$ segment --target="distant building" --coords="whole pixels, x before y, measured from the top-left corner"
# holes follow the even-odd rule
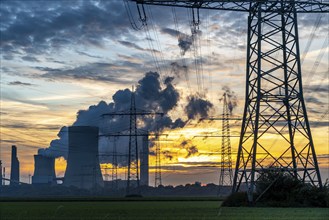
[[[149,141],[148,136],[143,136],[142,139],[142,148],[140,154],[140,185],[143,186],[149,186]]]
[[[44,184],[51,185],[56,184],[55,164],[55,159],[41,155],[34,155],[34,174],[32,177],[32,184]]]
[[[98,155],[98,135],[99,131],[98,127],[84,126],[73,126],[68,128],[69,145],[67,165],[64,177],[63,185],[68,186],[75,186],[79,188],[90,189],[94,187],[104,186],[104,184],[101,173]]]
[[[10,185],[18,185],[20,180],[19,169],[19,161],[17,157],[17,148],[14,144],[12,147],[11,162],[11,169],[10,176],[11,182],[10,180]]]

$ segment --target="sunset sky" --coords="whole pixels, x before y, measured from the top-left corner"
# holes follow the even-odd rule
[[[127,96],[133,85],[145,97],[154,95],[152,91],[157,91],[158,99],[148,103],[137,103],[137,107],[148,107],[155,111],[162,110],[168,113],[168,117],[160,121],[163,125],[163,134],[169,135],[161,137],[163,176],[163,183],[176,185],[199,181],[203,183],[218,183],[219,173],[218,166],[221,138],[210,138],[194,137],[209,134],[215,135],[221,133],[221,121],[198,121],[203,116],[220,116],[222,109],[221,99],[224,92],[229,91],[236,100],[232,117],[242,117],[244,101],[247,14],[243,13],[201,10],[200,18],[201,22],[195,38],[191,36],[191,11],[187,9],[174,9],[170,7],[145,6],[148,25],[140,30],[134,30],[131,23],[141,26],[134,2],[129,4],[134,20],[129,20],[124,2],[120,0],[107,1],[95,0],[47,0],[25,1],[2,0],[0,5],[1,60],[1,160],[6,169],[7,177],[10,172],[10,155],[11,145],[17,145],[21,169],[21,180],[27,183],[29,174],[33,175],[33,156],[41,148],[48,148],[63,126],[80,125],[97,125],[106,127],[99,116],[107,110],[116,109],[123,110],[127,105]],[[304,94],[316,150],[319,159],[323,180],[328,179],[329,157],[329,147],[328,104],[329,96],[328,55],[329,14],[301,14],[298,19],[302,62]],[[64,176],[65,160],[60,156],[56,161],[56,171],[59,176]],[[232,121],[231,135],[239,135],[241,121]],[[239,138],[232,137],[232,157],[235,162]],[[108,152],[111,144],[104,139],[100,147],[101,152]],[[126,118],[120,127],[115,127],[116,130],[127,128]],[[150,157],[151,167],[155,164],[154,153]],[[124,169],[120,169],[120,177],[124,179]],[[150,185],[154,180],[151,173]],[[155,129],[153,124],[147,128]]]

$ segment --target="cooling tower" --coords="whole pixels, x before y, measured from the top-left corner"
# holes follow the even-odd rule
[[[19,177],[19,161],[17,157],[17,150],[16,146],[13,145],[12,147],[11,164],[11,169],[10,176],[11,182],[10,180],[10,185],[18,185],[19,183],[20,178]]]
[[[149,144],[148,136],[143,136],[142,143],[142,150],[140,154],[140,185],[143,186],[148,186],[149,184],[149,148],[148,144]]]
[[[32,177],[32,184],[50,184],[48,185],[56,184],[55,163],[55,159],[41,155],[34,155],[34,162],[35,160],[34,167],[34,174]]]
[[[89,189],[98,186],[103,186],[104,185],[100,168],[99,160],[98,155],[98,127],[82,126],[73,126],[68,128],[69,145],[67,165],[65,173],[63,185],[68,186],[75,186],[80,188]]]

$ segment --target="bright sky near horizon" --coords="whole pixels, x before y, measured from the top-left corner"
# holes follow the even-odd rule
[[[109,1],[95,0],[24,0],[5,0],[0,3],[1,59],[1,159],[8,175],[10,171],[10,155],[11,145],[16,145],[21,166],[21,179],[27,183],[29,174],[33,174],[33,156],[41,148],[48,148],[63,126],[71,126],[80,114],[80,120],[88,114],[89,120],[100,120],[90,118],[94,114],[80,112],[92,108],[102,108],[100,101],[120,103],[125,94],[121,90],[130,89],[133,85],[142,88],[152,85],[149,91],[153,91],[154,82],[159,84],[161,99],[143,106],[166,108],[171,121],[167,122],[172,129],[166,128],[163,133],[170,133],[167,138],[171,140],[163,144],[163,183],[175,185],[198,181],[205,183],[213,182],[218,183],[219,170],[215,166],[219,159],[220,139],[212,138],[197,138],[193,136],[213,132],[220,133],[220,122],[210,121],[199,123],[199,117],[203,115],[221,115],[222,104],[219,100],[224,92],[228,90],[236,95],[237,105],[233,111],[234,116],[241,117],[244,103],[245,79],[246,35],[247,21],[245,13],[201,10],[200,18],[201,22],[196,39],[191,39],[191,15],[189,9],[152,6],[145,6],[149,25],[141,30],[133,30],[127,15],[124,3],[120,0]],[[302,67],[304,94],[315,145],[324,179],[328,178],[329,156],[329,146],[328,105],[329,95],[328,52],[329,14],[300,14],[298,22],[300,42],[303,61]],[[61,158],[56,161],[57,174],[62,177],[65,169],[65,161]],[[232,134],[239,134],[241,122],[232,122]],[[235,160],[238,142],[238,138],[232,138],[233,158]],[[131,2],[130,6],[138,26],[138,15],[135,4]],[[192,101],[198,102],[197,109],[193,109]],[[151,166],[154,166],[154,156],[150,155]],[[144,75],[150,71],[160,75]],[[180,118],[184,125],[176,126],[180,121],[176,120]],[[125,177],[123,168],[120,177]],[[181,145],[188,139],[188,144]],[[174,103],[166,102],[171,99]]]

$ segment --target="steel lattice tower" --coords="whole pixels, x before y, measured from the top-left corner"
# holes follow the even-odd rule
[[[159,139],[159,135],[157,134],[156,133],[155,140],[156,150],[155,155],[156,153],[156,158],[155,175],[155,187],[159,187],[157,186],[162,185],[161,172],[161,147]]]
[[[130,186],[130,182],[131,180],[135,180],[138,188],[139,186],[139,162],[137,138],[137,118],[136,109],[135,96],[135,92],[131,92],[130,119],[130,126],[129,131],[130,135],[129,137],[128,158],[128,166],[127,187],[127,193],[129,193]]]
[[[108,136],[108,137],[112,136],[116,137],[123,136],[129,136],[128,155],[128,166],[127,181],[126,194],[129,195],[132,189],[140,186],[139,169],[139,155],[138,140],[138,136],[145,136],[149,134],[139,134],[137,127],[137,116],[158,115],[163,116],[163,113],[140,110],[137,110],[136,105],[135,92],[133,87],[131,94],[131,100],[130,107],[129,111],[115,112],[111,113],[103,114],[103,116],[130,116],[129,130],[129,134],[125,134],[121,132],[113,134],[106,134],[102,136]]]
[[[230,135],[230,127],[229,122],[230,112],[227,99],[228,98],[226,93],[224,93],[223,98],[223,103],[222,124],[222,138],[221,153],[220,172],[219,183],[219,187],[224,186],[232,186],[233,175],[232,168],[231,148]]]
[[[117,190],[118,188],[118,180],[117,175],[118,171],[117,170],[118,168],[117,153],[116,137],[114,137],[113,140],[112,162],[112,189]]]
[[[241,190],[247,190],[249,202],[253,202],[256,182],[264,171],[273,170],[289,173],[294,177],[317,186],[322,186],[318,164],[303,95],[299,41],[298,36],[297,13],[329,13],[329,0],[235,0],[192,1],[174,0],[170,1],[160,0],[132,0],[139,4],[146,4],[185,7],[195,9],[209,9],[248,12],[247,56],[246,73],[246,94],[243,119],[233,184],[233,192]]]

